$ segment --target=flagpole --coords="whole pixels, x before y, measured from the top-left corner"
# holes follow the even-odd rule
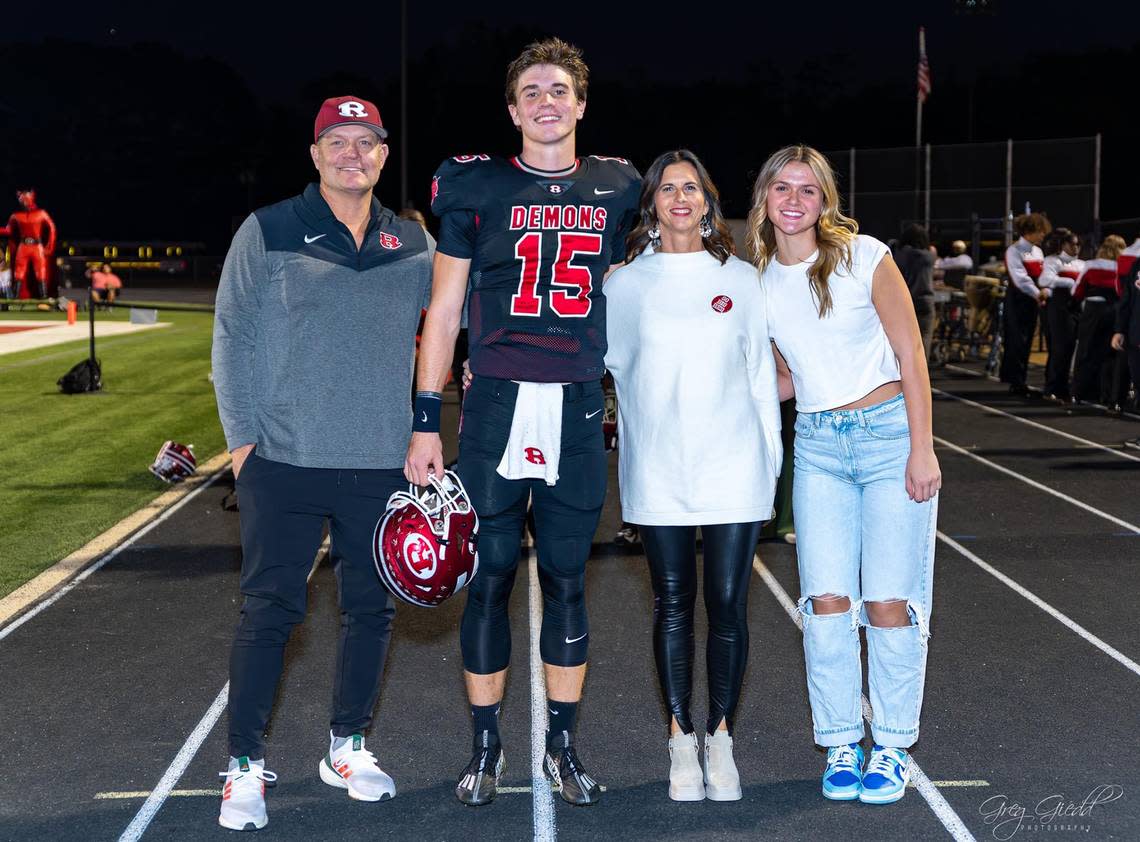
[[[921,79],[922,65],[925,59],[925,50],[924,27],[919,27],[919,81],[916,94],[916,129],[914,151],[915,164],[914,173],[915,182],[914,199],[914,216],[917,221],[920,211],[920,170],[919,151],[921,147],[922,127],[922,112],[924,96]]]
[[[922,125],[923,93],[921,88],[917,91],[916,100],[916,121],[915,148],[921,147]],[[919,27],[919,53],[920,59],[925,56],[925,42],[924,27]]]

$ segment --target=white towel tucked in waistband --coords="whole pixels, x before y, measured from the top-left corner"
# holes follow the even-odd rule
[[[507,479],[543,479],[548,486],[557,483],[560,455],[563,394],[562,383],[549,383],[520,382],[508,443],[496,472]]]

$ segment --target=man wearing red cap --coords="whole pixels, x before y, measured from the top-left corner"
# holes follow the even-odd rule
[[[291,629],[305,617],[307,579],[327,519],[340,600],[341,618],[328,748],[319,762],[320,779],[360,801],[381,801],[395,796],[395,785],[363,743],[378,696],[394,609],[373,568],[370,538],[390,494],[407,486],[401,469],[413,426],[409,401],[418,319],[429,298],[434,241],[421,227],[384,208],[372,194],[388,154],[385,131],[375,104],[349,96],[326,99],[316,117],[311,157],[320,178],[300,195],[254,212],[237,231],[226,259],[217,296],[212,362],[215,391],[241,505],[243,606],[230,658],[229,753],[219,823],[233,830],[258,829],[266,825],[265,783],[277,777],[266,769],[264,739]]]

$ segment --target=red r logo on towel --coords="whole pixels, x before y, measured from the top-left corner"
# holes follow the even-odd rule
[[[539,448],[529,447],[525,449],[525,459],[532,464],[545,465],[546,461],[543,454]]]

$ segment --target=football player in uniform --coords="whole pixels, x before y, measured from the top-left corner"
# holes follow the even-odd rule
[[[625,238],[636,214],[641,176],[626,159],[575,155],[575,129],[585,110],[588,70],[577,48],[553,38],[529,45],[507,70],[506,95],[509,114],[522,136],[522,153],[509,159],[469,154],[444,161],[434,178],[432,210],[442,220],[433,273],[433,295],[422,338],[413,435],[406,464],[408,478],[419,485],[444,471],[438,410],[470,277],[469,348],[473,381],[464,398],[457,470],[480,518],[480,570],[469,588],[461,629],[461,645],[474,731],[474,753],[456,788],[457,798],[468,805],[486,804],[494,798],[503,763],[497,720],[511,652],[507,605],[515,578],[528,501],[533,495],[538,569],[544,608],[540,641],[550,712],[544,768],[565,801],[581,806],[597,802],[602,788],[581,768],[572,739],[586,667],[588,632],[584,593],[585,565],[604,499],[607,467],[603,436],[603,357],[606,349],[604,277],[625,259]]]

